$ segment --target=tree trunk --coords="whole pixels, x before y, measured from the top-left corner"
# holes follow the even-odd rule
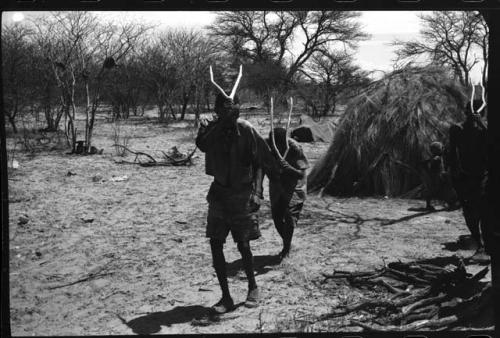
[[[47,131],[52,131],[54,127],[54,120],[52,116],[51,106],[45,106],[44,111],[45,118],[47,127],[46,128]]]
[[[169,104],[171,115],[173,120],[175,121],[177,119],[175,113],[175,111],[172,105],[173,104]]]
[[[17,134],[18,132],[18,130],[15,123],[15,117],[9,114],[8,115],[8,119],[10,124],[11,124],[13,131],[14,134]]]
[[[160,123],[164,122],[165,118],[165,110],[162,103],[158,103],[158,115],[159,121]]]
[[[183,98],[183,104],[182,104],[180,120],[184,120],[187,107],[189,101],[189,97],[188,95],[184,95]]]
[[[54,123],[54,131],[57,131],[59,128],[60,121],[63,115],[63,109],[61,109],[61,110],[57,112],[56,117]]]
[[[74,103],[73,101],[71,104],[71,112],[68,106],[69,128],[69,129],[71,133],[71,142],[72,152],[74,153],[76,152],[77,130],[74,123],[75,122],[76,114],[76,107]]]
[[[89,153],[90,147],[90,128],[91,130],[90,123],[90,114],[89,116],[90,110],[90,97],[89,86],[88,81],[85,81],[86,104],[85,111],[86,115],[85,126],[85,146],[84,153]]]

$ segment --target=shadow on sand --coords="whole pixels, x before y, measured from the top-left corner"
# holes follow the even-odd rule
[[[147,335],[160,332],[162,326],[170,326],[174,324],[187,323],[195,319],[206,317],[210,314],[210,308],[198,305],[194,305],[192,306],[177,306],[170,310],[163,312],[158,312],[145,315],[131,320],[127,322],[122,317],[118,316],[123,323],[132,329],[134,333],[142,335]]]
[[[152,313],[127,321],[118,314],[116,316],[136,334],[143,335],[150,335],[160,332],[163,325],[168,327],[175,324],[189,323],[194,326],[208,326],[221,321],[235,318],[235,315],[231,316],[231,313],[244,305],[244,301],[235,305],[231,311],[225,314],[215,314],[211,308],[199,305],[185,306],[181,306],[175,307],[169,311]]]
[[[451,242],[446,242],[441,244],[445,247],[443,248],[448,251],[455,252],[459,250],[476,250],[477,248],[473,239],[471,235],[460,235],[457,241]]]
[[[254,257],[254,270],[256,275],[264,274],[272,270],[272,266],[280,265],[281,261],[279,255],[259,255]],[[237,275],[239,270],[243,269],[242,260],[240,259],[234,261],[227,264],[227,273],[228,277],[233,277]]]

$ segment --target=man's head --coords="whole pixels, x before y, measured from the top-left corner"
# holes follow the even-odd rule
[[[437,141],[431,143],[429,148],[432,155],[433,156],[441,156],[443,153],[443,148],[444,148],[442,143]]]
[[[281,154],[284,154],[286,150],[287,143],[286,136],[286,129],[281,127],[278,127],[274,128],[274,135],[276,146],[278,150]],[[273,133],[269,132],[269,142],[272,142],[272,134]]]
[[[214,109],[219,118],[223,119],[231,116],[235,121],[239,116],[239,110],[240,106],[239,103],[239,99],[236,95],[233,100],[229,98],[221,93],[218,93],[216,97]]]
[[[215,82],[212,67],[209,68],[210,72],[210,79],[215,88],[218,90],[218,94],[216,98],[215,107],[215,112],[221,119],[225,119],[229,117],[235,120],[239,117],[239,101],[236,96],[236,92],[238,88],[242,75],[242,65],[240,65],[239,73],[231,92],[230,95],[227,95],[224,89]]]

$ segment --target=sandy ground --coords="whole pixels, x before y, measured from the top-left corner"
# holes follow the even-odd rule
[[[357,300],[362,296],[359,290],[340,284],[334,288],[321,286],[321,273],[336,269],[357,271],[378,268],[387,262],[455,255],[469,257],[473,252],[456,250],[454,242],[467,231],[460,211],[423,214],[407,209],[424,205],[424,201],[378,198],[340,198],[309,196],[294,237],[292,256],[279,264],[276,255],[281,249],[281,241],[272,223],[267,199],[261,210],[261,239],[252,242],[258,282],[264,297],[261,307],[253,309],[241,307],[208,327],[192,326],[191,320],[203,314],[221,296],[212,266],[208,240],[204,237],[207,206],[205,198],[211,179],[204,174],[204,155],[198,152],[192,167],[161,167],[147,168],[131,165],[117,164],[111,136],[113,124],[98,121],[94,144],[105,151],[103,155],[79,157],[60,151],[46,151],[31,157],[19,152],[15,155],[21,167],[10,172],[10,266],[11,322],[13,335],[96,335],[146,333],[229,333],[339,330],[346,321],[340,318],[306,327],[295,319],[300,316],[314,316],[329,312],[331,307]],[[161,156],[160,151],[176,146],[185,153],[192,148],[196,131],[183,124],[161,126],[150,121],[136,122],[131,121],[122,126],[122,135],[130,135],[130,148]],[[225,251],[228,264],[230,288],[236,303],[245,301],[247,284],[235,244],[229,238]],[[328,144],[303,144],[305,152],[313,164],[326,149]],[[252,117],[251,122],[264,133],[269,128]],[[467,266],[469,272],[476,272],[481,267]],[[124,176],[123,182],[111,180]],[[341,330],[360,330],[352,327]]]

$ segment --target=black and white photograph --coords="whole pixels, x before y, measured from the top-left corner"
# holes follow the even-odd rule
[[[470,331],[494,330],[494,293],[490,258],[500,235],[494,231],[492,211],[485,199],[488,180],[488,84],[489,26],[480,11],[435,11],[258,10],[247,11],[2,11],[1,41],[3,114],[7,152],[10,322],[12,336],[68,336],[231,333],[235,334],[409,331]]]

